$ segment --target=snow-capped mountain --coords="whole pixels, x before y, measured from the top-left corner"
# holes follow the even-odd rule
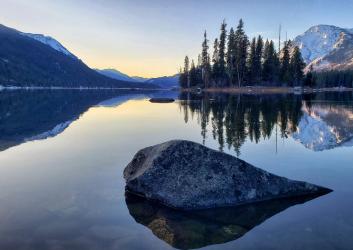
[[[44,36],[46,35],[39,34],[23,33],[21,32],[22,35],[29,37],[38,41],[49,46],[54,49],[62,53],[75,59],[77,59],[77,57],[65,48],[63,45],[53,38],[49,36]]]
[[[297,132],[293,133],[292,137],[308,148],[314,151],[321,151],[330,149],[341,146],[352,146],[353,140],[353,114],[352,110],[341,107],[334,108],[329,106],[315,105],[309,109],[309,108],[305,106],[303,108],[303,115],[299,123]]]
[[[353,68],[353,29],[347,29],[329,25],[318,25],[312,27],[303,34],[294,38],[294,44],[300,47],[304,59],[307,64],[307,71],[311,66],[315,70],[325,70],[336,69],[340,70]]]
[[[0,85],[8,87],[12,86],[21,87],[67,87],[71,88],[75,87],[106,88],[159,88],[155,85],[136,82],[130,82],[112,79],[98,73],[89,67],[70,52],[55,39],[41,35],[37,35],[25,33],[0,24]]]

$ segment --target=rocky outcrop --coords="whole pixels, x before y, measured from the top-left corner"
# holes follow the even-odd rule
[[[304,182],[290,180],[286,178],[277,176],[255,167],[233,156],[207,148],[199,144],[189,141],[176,140],[143,149],[136,154],[132,161],[124,170],[124,177],[127,181],[126,190],[130,192],[171,207],[184,210],[201,209],[217,207],[232,206],[280,198],[295,197],[331,192],[329,189]]]

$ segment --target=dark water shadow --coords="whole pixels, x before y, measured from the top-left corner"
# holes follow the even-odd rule
[[[179,211],[165,207],[128,193],[126,193],[126,202],[130,215],[134,218],[136,222],[145,226],[151,230],[153,234],[173,247],[179,249],[195,249],[217,244],[221,244],[239,239],[248,232],[268,219],[292,206],[305,203],[322,195],[320,195],[274,200],[236,207],[221,208],[193,211]]]

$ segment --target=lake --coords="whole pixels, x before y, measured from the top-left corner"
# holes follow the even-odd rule
[[[353,249],[353,106],[353,94],[349,92],[335,93],[321,93],[306,95],[262,95],[196,94],[172,92],[106,91],[81,90],[24,91],[0,91],[0,249],[225,249]],[[184,139],[201,143],[211,148],[231,154],[273,173],[293,179],[306,181],[333,189],[330,194],[310,199],[297,199],[274,201],[233,208],[215,209],[188,213],[171,210],[125,194],[124,169],[139,149],[172,139]],[[151,103],[147,100],[152,97],[175,97],[177,102],[165,104]]]

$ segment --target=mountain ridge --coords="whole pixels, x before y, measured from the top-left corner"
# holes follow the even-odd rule
[[[339,70],[353,69],[353,29],[349,28],[342,28],[337,26],[320,24],[311,27],[305,32],[294,39],[294,44],[298,46],[301,50],[304,61],[307,63],[306,71],[309,71],[311,68],[316,71]]]
[[[0,85],[5,86],[30,87],[90,87],[94,88],[98,87],[119,88],[159,88],[155,85],[124,81],[115,80],[102,75],[89,68],[86,64],[75,56],[74,58],[62,50],[63,46],[53,38],[40,41],[39,40],[46,36],[40,35],[33,38],[33,35],[23,35],[24,33],[0,24]],[[54,45],[58,45],[56,49]]]
[[[111,78],[121,80],[125,79],[126,80],[130,80],[134,82],[137,82],[149,84],[156,85],[163,88],[171,88],[176,87],[178,86],[179,74],[178,74],[171,76],[164,76],[152,78],[146,78],[134,76],[130,76],[118,70],[114,69],[95,69],[97,72]]]

